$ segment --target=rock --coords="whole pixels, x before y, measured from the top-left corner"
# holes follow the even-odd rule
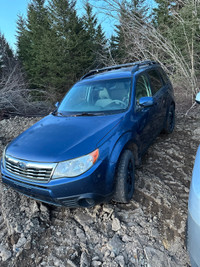
[[[125,261],[123,256],[121,255],[120,255],[116,257],[115,260],[119,265],[121,267],[125,267]]]
[[[114,257],[116,256],[114,252],[112,251],[110,254],[111,259],[112,258],[116,258]]]
[[[122,236],[122,241],[125,243],[132,242],[133,240],[133,238],[125,234],[126,235]]]
[[[97,267],[97,266],[101,266],[102,265],[101,261],[92,261],[92,266]]]
[[[31,212],[34,214],[39,212],[39,210],[38,205],[36,201],[34,201],[33,205],[31,207]]]
[[[44,213],[49,213],[49,211],[47,207],[41,203],[40,206],[40,211]]]
[[[76,234],[82,243],[85,243],[86,242],[86,238],[84,232],[79,228],[77,228],[76,233]]]
[[[10,237],[10,241],[12,245],[16,244],[18,242],[20,235],[21,234],[17,233],[14,232]]]
[[[170,247],[170,245],[168,241],[169,240],[163,239],[162,242],[165,249],[168,250]]]
[[[44,261],[40,263],[40,266],[47,266],[47,262]]]
[[[119,219],[117,218],[113,218],[112,225],[112,230],[116,232],[121,229],[121,225]]]
[[[54,265],[54,266],[61,267],[63,266],[62,262],[58,259],[54,257],[53,261]]]
[[[35,263],[36,261],[37,267],[42,261],[42,257],[37,257],[39,258],[36,258]]]
[[[162,252],[159,250],[155,249],[151,247],[146,247],[144,250],[145,252],[148,264],[148,265],[154,267],[152,266],[161,267],[166,267],[170,266],[169,263],[167,256]]]
[[[77,265],[72,262],[72,261],[68,259],[67,262],[67,266],[65,267],[79,267]]]
[[[80,259],[80,267],[89,267],[90,265],[88,258],[88,257],[85,251],[83,252],[82,253]]]
[[[118,255],[122,248],[122,242],[116,233],[113,238],[109,241],[107,245],[108,249],[116,255]]]
[[[100,257],[96,256],[92,258],[92,261],[98,261],[100,259],[98,258]]]
[[[2,259],[2,261],[7,261],[10,257],[11,259],[12,254],[9,250],[4,247],[5,246],[0,245],[0,256]]]
[[[109,249],[108,251],[107,249],[104,255],[105,258],[109,257],[110,253]]]
[[[94,221],[92,217],[91,218],[90,214],[86,213],[82,213],[78,212],[75,214],[75,219],[81,224],[85,225],[86,224],[90,224]]]
[[[25,237],[21,237],[21,239],[20,237],[17,243],[16,246],[17,247],[19,248],[25,245],[26,241],[27,241]]]
[[[114,208],[109,207],[111,206],[105,205],[103,207],[103,212],[108,214],[110,217],[112,215],[114,210],[112,209]]]

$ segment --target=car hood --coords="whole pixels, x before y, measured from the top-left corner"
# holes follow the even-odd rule
[[[7,147],[6,154],[21,159],[39,162],[59,162],[85,155],[93,151],[97,148],[97,145],[113,128],[119,124],[123,117],[123,113],[118,114],[101,116],[61,117],[49,115],[35,124],[12,141],[11,144]]]

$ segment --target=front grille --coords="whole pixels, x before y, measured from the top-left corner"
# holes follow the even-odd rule
[[[8,171],[16,176],[23,178],[27,180],[31,180],[39,182],[47,182],[50,180],[55,164],[53,163],[44,163],[30,162],[22,160],[17,159],[9,156],[6,156],[5,162],[7,171]]]

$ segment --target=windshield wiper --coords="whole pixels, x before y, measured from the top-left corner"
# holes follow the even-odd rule
[[[58,110],[56,110],[51,113],[51,114],[55,116],[60,115],[60,116],[64,116],[64,114],[61,114],[63,113],[56,111]]]
[[[95,113],[85,112],[81,112],[83,113],[78,113],[73,116],[93,116],[104,115],[104,113]]]
[[[106,115],[103,113],[96,113],[84,112],[80,113],[68,114],[64,114],[60,112],[56,111],[51,113],[54,115],[57,115],[65,117],[71,117],[86,116],[91,116]]]

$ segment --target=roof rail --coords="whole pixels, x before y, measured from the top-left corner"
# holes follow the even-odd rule
[[[136,71],[141,66],[145,66],[146,64],[146,66],[155,64],[159,64],[158,62],[149,60],[144,60],[146,61],[141,61],[130,63],[123,64],[111,66],[99,69],[92,70],[91,69],[88,73],[83,76],[82,76],[80,80],[82,80],[96,73],[98,73],[106,71],[116,70],[121,68],[132,67],[137,67]]]

